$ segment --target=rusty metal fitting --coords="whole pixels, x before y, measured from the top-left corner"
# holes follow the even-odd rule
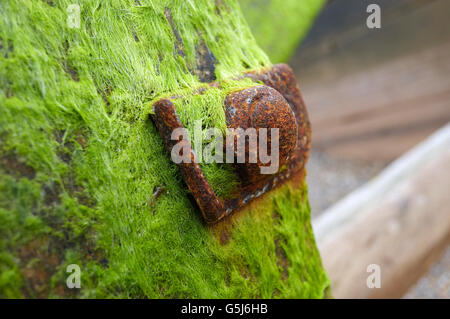
[[[208,182],[203,174],[199,164],[194,159],[195,154],[188,141],[182,140],[181,136],[178,140],[172,140],[171,135],[174,130],[183,127],[176,113],[173,103],[168,99],[160,99],[153,105],[155,114],[153,116],[157,128],[164,141],[166,149],[170,152],[176,143],[187,143],[187,147],[190,151],[191,160],[190,163],[182,163],[178,164],[181,174],[189,189],[192,193],[202,213],[204,218],[207,223],[213,223],[219,220],[224,216],[226,212],[224,204],[213,192]]]
[[[170,99],[161,99],[153,104],[154,112],[152,116],[160,135],[163,139],[167,150],[171,152],[173,146],[178,142],[187,143],[191,158],[191,162],[178,164],[183,178],[194,197],[207,223],[214,223],[218,221],[289,179],[293,175],[303,170],[308,157],[311,141],[311,131],[307,111],[293,72],[290,67],[284,64],[278,64],[269,69],[246,73],[242,77],[252,78],[255,82],[265,84],[249,88],[231,94],[225,98],[225,111],[227,128],[255,128],[257,131],[262,128],[279,128],[279,165],[281,169],[276,174],[268,175],[260,175],[260,168],[266,164],[259,162],[253,163],[246,162],[239,164],[234,164],[241,183],[238,195],[234,198],[222,200],[215,195],[203,173],[199,164],[194,161],[195,154],[188,141],[171,141],[171,135],[172,131],[183,126],[176,113],[174,105]],[[258,152],[258,149],[251,149],[247,142],[244,150],[245,159],[249,158],[251,152]],[[268,137],[268,146],[272,142]],[[215,87],[218,83],[211,83]],[[237,141],[233,138],[232,143]]]
[[[289,160],[297,146],[298,132],[295,115],[287,101],[279,92],[272,88],[265,85],[261,85],[234,92],[226,97],[225,102],[225,107],[226,123],[228,128],[246,130],[253,127],[256,131],[256,135],[259,139],[261,127],[268,130],[273,128],[279,130],[278,152],[279,164],[280,169]],[[254,183],[270,177],[270,175],[264,174],[260,174],[260,167],[270,165],[261,162],[260,157],[256,156],[260,153],[260,144],[258,143],[255,149],[250,149],[250,143],[245,143],[245,163],[234,165],[245,184]],[[240,136],[243,132],[239,130],[233,141],[235,145],[232,149],[239,149],[237,144],[240,139],[245,141],[246,136]],[[267,149],[271,149],[272,143],[270,133],[267,136]],[[254,152],[254,156],[256,163],[249,163],[250,152]],[[224,143],[224,149],[230,145]],[[236,153],[236,158],[243,154]],[[238,163],[235,159],[234,163]]]

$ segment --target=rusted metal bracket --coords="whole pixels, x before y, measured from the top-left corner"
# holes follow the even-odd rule
[[[269,69],[258,72],[250,72],[241,76],[265,84],[249,88],[231,94],[225,98],[225,111],[227,127],[247,129],[252,127],[258,130],[262,128],[279,128],[279,170],[276,174],[266,175],[260,173],[260,167],[267,165],[261,162],[253,163],[233,164],[241,183],[239,195],[232,199],[222,200],[216,196],[204,175],[199,164],[195,160],[195,154],[189,142],[181,137],[176,140],[170,140],[173,130],[184,127],[176,113],[174,105],[170,99],[160,99],[153,104],[154,111],[153,118],[159,133],[163,139],[167,150],[170,152],[175,144],[180,143],[190,150],[191,162],[178,164],[183,178],[194,197],[207,223],[214,223],[242,207],[251,201],[284,182],[296,173],[303,170],[308,157],[311,140],[311,130],[306,107],[304,103],[292,69],[287,64],[278,64]],[[245,149],[247,160],[249,152],[253,151],[246,144]],[[272,143],[268,138],[268,144]]]

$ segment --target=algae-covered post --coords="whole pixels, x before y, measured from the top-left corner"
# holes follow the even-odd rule
[[[205,128],[226,129],[224,98],[232,92],[259,85],[250,79],[239,76],[251,70],[262,70],[272,67],[269,59],[256,43],[235,0],[201,1],[79,1],[79,28],[68,24],[67,9],[72,1],[9,1],[0,2],[0,297],[218,297],[323,297],[329,281],[322,267],[311,228],[304,172],[299,174],[280,187],[269,192],[227,220],[214,226],[206,226],[175,164],[171,161],[153,122],[149,120],[150,106],[158,99],[177,96],[174,106],[181,122],[189,131],[200,118]],[[225,197],[236,192],[237,183],[234,171],[227,166],[215,163],[201,167],[215,193]],[[78,264],[81,274],[80,289],[66,287],[67,265]],[[152,195],[158,187],[166,190],[157,196]],[[205,90],[203,94],[192,94],[192,90]]]

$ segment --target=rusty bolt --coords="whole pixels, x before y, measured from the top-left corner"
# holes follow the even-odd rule
[[[259,141],[261,127],[267,129],[267,152],[270,153],[272,141],[270,129],[274,128],[279,129],[278,153],[279,151],[278,166],[280,169],[289,159],[296,148],[298,139],[297,132],[298,132],[295,115],[285,98],[276,90],[270,87],[263,85],[253,87],[229,94],[225,100],[225,111],[227,127],[235,129],[240,128],[244,130],[251,128],[256,129],[256,135]],[[270,163],[262,163],[260,159],[260,144],[257,143],[257,149],[250,149],[250,144],[248,141],[245,145],[245,163],[235,165],[243,181],[249,183],[253,183],[269,177],[261,174],[260,167],[270,165]],[[234,139],[229,139],[226,141],[234,143],[234,150],[238,150],[237,142],[240,137],[245,140],[246,136],[242,136],[243,131],[238,131]],[[256,164],[249,162],[251,151],[257,160]],[[224,143],[225,148],[231,146]],[[238,156],[244,154],[236,154]]]

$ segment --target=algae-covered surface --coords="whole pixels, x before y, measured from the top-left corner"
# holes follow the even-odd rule
[[[268,297],[307,297],[322,298],[328,283],[312,234],[305,183],[301,181],[286,185],[270,193],[233,219],[215,227],[207,227],[149,117],[151,102],[164,95],[178,94],[202,87],[205,82],[219,81],[221,86],[201,95],[187,94],[177,107],[184,124],[190,129],[190,121],[201,118],[207,127],[224,128],[223,97],[230,91],[250,84],[231,79],[244,71],[271,66],[269,59],[257,45],[246,24],[236,0],[206,1],[167,0],[77,1],[80,6],[80,28],[69,28],[67,8],[73,1],[6,0],[0,2],[0,297],[148,297],[152,298],[179,297],[227,298]],[[81,269],[81,289],[67,289],[66,266],[77,263]],[[226,194],[226,173],[212,167],[208,174],[217,191]]]

